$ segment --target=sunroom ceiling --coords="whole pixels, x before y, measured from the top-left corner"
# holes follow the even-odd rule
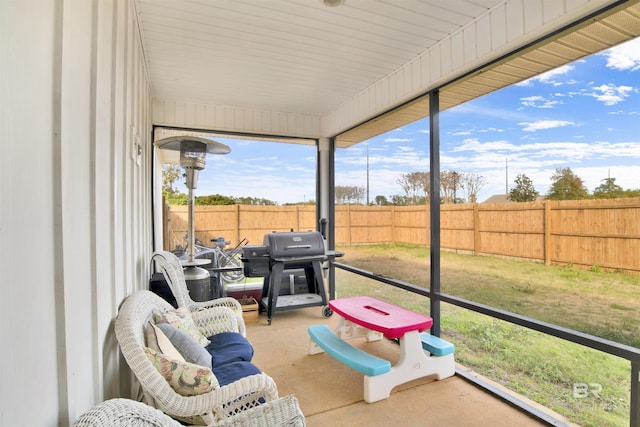
[[[342,5],[329,7],[321,0],[136,0],[136,12],[154,99],[196,105],[222,106],[239,110],[298,114],[304,116],[322,118],[431,49],[478,18],[505,4],[505,0],[347,0]],[[441,106],[447,108],[637,36],[640,29],[640,16],[637,0],[624,5],[625,11],[608,12],[601,22],[586,22],[578,33],[559,34],[537,46],[531,47],[444,87],[441,93]],[[341,135],[337,140],[337,146],[348,146],[428,115],[428,100],[418,99],[391,113],[381,115],[375,120]],[[554,7],[560,3],[547,2]]]
[[[283,112],[293,111],[314,116],[322,116],[334,107],[400,67],[503,0],[346,0],[342,6],[328,7],[320,0],[138,0],[139,20],[154,91],[154,97]]]

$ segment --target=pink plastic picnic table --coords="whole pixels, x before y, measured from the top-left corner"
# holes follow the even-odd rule
[[[380,332],[386,337],[391,339],[402,338],[407,332],[414,331],[422,332],[428,329],[432,326],[432,318],[427,316],[369,296],[356,296],[354,297],[339,298],[329,302],[330,308],[344,318],[354,323],[371,330]]]

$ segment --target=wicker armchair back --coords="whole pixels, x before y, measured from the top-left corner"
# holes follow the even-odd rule
[[[188,307],[190,311],[217,306],[225,306],[231,308],[238,317],[238,322],[239,332],[246,337],[246,330],[244,321],[242,317],[242,308],[240,304],[236,299],[229,297],[223,297],[208,301],[196,302],[190,296],[185,277],[182,265],[176,255],[171,252],[165,251],[158,251],[153,254],[152,259],[158,269],[162,272],[164,277],[176,300],[178,307]]]
[[[192,396],[184,396],[177,393],[153,365],[144,352],[145,342],[145,326],[153,317],[154,311],[164,312],[173,310],[172,306],[153,292],[142,290],[127,297],[121,307],[115,322],[115,332],[121,351],[131,370],[139,382],[143,392],[144,402],[171,416],[185,417],[200,416],[208,423],[218,420],[223,420],[234,414],[259,405],[260,401],[268,402],[278,398],[276,383],[266,373],[250,375],[232,383],[212,390],[208,393]],[[226,307],[214,307],[192,312],[194,322],[205,336],[211,336],[221,332],[237,332],[237,317]]]

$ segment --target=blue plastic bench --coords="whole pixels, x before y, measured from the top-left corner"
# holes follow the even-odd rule
[[[323,324],[308,327],[308,332],[312,340],[327,353],[342,363],[368,376],[375,376],[389,372],[391,368],[390,362],[367,353],[354,347],[343,340],[339,337],[325,325]]]
[[[455,349],[454,345],[436,336],[424,332],[420,334],[423,349],[428,351],[434,356],[438,357],[443,356],[454,353]]]

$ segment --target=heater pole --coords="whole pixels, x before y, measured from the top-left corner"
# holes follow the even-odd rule
[[[194,202],[193,189],[190,185],[188,192],[188,214],[189,218],[188,221],[189,226],[188,237],[188,259],[189,263],[193,263],[194,259],[194,234],[195,230],[194,217]]]

